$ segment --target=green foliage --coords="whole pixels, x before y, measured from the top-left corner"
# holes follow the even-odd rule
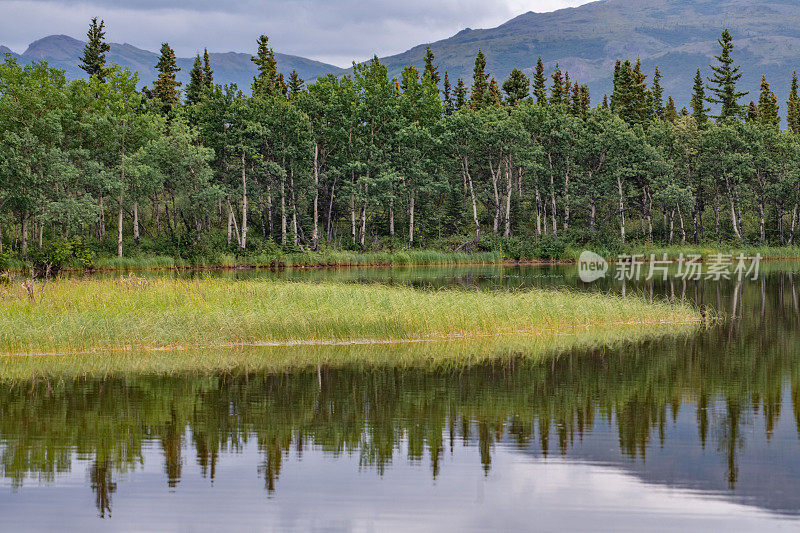
[[[82,269],[91,269],[94,265],[95,255],[87,246],[81,237],[75,237],[71,239],[54,239],[47,243],[43,248],[30,251],[27,258],[33,271],[38,278],[56,274],[63,268],[67,266]]]

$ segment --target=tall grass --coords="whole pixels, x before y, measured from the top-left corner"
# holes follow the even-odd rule
[[[538,335],[512,335],[441,341],[405,343],[389,343],[378,346],[361,344],[304,346],[221,348],[144,351],[111,351],[69,356],[59,355],[0,357],[0,382],[26,382],[32,379],[73,379],[79,377],[96,377],[157,374],[161,376],[169,375],[299,371],[322,366],[341,368],[359,366],[422,369],[426,370],[463,369],[472,365],[521,357],[531,361],[555,357],[571,349],[608,348],[631,345],[646,340],[656,340],[663,336],[689,335],[698,329],[694,324],[672,325],[666,333],[663,324],[621,326],[610,328],[580,328],[569,334],[549,332]]]
[[[534,334],[571,331],[588,326],[607,327],[624,324],[672,324],[699,321],[698,311],[686,306],[606,295],[563,291],[475,292],[453,290],[420,291],[405,287],[324,283],[311,283],[256,280],[236,281],[221,279],[146,279],[131,277],[118,280],[78,280],[62,279],[45,284],[37,283],[28,290],[17,284],[0,289],[0,353],[74,353],[94,350],[241,345],[271,343],[285,344],[430,339],[507,334]]]

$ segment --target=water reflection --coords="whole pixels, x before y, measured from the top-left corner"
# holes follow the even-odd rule
[[[474,450],[485,476],[491,475],[498,454],[597,463],[628,471],[646,482],[701,491],[787,515],[800,515],[800,296],[794,273],[778,269],[753,282],[658,282],[619,286],[610,281],[590,288],[640,294],[654,298],[689,299],[727,317],[713,328],[689,336],[632,343],[611,349],[574,349],[541,363],[521,355],[455,368],[399,368],[391,366],[323,366],[283,372],[230,372],[220,375],[137,376],[0,382],[0,475],[18,492],[35,483],[57,483],[77,465],[89,464],[85,484],[93,492],[97,516],[110,517],[129,474],[156,460],[151,450],[159,450],[163,486],[178,492],[191,464],[211,485],[230,458],[258,451],[252,466],[268,496],[280,495],[283,476],[310,457],[328,462],[356,457],[358,468],[384,477],[389,469],[424,467],[433,481],[447,468],[464,468],[446,460],[466,449]],[[492,268],[427,277],[414,274],[391,281],[424,285],[460,285],[486,288],[532,285],[577,285],[570,269],[496,271]],[[314,480],[335,494],[338,477]]]

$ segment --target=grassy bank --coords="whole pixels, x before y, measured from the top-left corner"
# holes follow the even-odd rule
[[[133,277],[127,279],[78,281],[64,279],[30,286],[30,291],[17,283],[0,289],[0,353],[75,353],[121,349],[184,347],[212,347],[255,344],[337,343],[357,341],[390,341],[453,338],[488,335],[561,333],[587,327],[613,327],[625,324],[642,325],[673,324],[699,321],[698,311],[687,306],[605,295],[552,291],[535,291],[500,293],[456,291],[419,291],[408,288],[377,285],[323,284],[265,281],[145,279]]]
[[[697,330],[697,323],[672,324],[667,333],[663,324],[645,324],[577,329],[570,333],[545,332],[539,335],[511,335],[440,341],[405,343],[392,343],[378,346],[366,345],[260,347],[142,351],[113,351],[72,356],[55,355],[12,357],[0,357],[0,383],[26,383],[32,380],[68,380],[84,377],[99,377],[155,375],[162,376],[201,375],[293,372],[320,368],[380,368],[433,370],[464,369],[489,362],[513,361],[520,357],[533,362],[559,356],[567,351],[603,348],[612,349],[618,348],[636,350],[643,341],[689,335]]]

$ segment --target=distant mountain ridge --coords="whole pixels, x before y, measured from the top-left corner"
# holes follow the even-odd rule
[[[480,47],[487,57],[487,68],[501,83],[515,66],[531,75],[539,55],[543,58],[549,75],[557,62],[576,82],[589,84],[594,104],[601,102],[603,93],[610,93],[613,68],[616,59],[641,59],[650,83],[654,67],[658,65],[663,75],[664,94],[674,96],[678,104],[688,104],[694,75],[699,66],[707,77],[714,56],[718,51],[717,39],[723,28],[729,27],[735,39],[734,59],[742,68],[741,88],[751,92],[742,103],[757,99],[762,74],[766,75],[784,110],[793,71],[800,68],[800,0],[602,0],[580,6],[546,13],[525,13],[495,28],[462,30],[451,37],[430,44],[441,74],[448,70],[453,86],[459,76],[470,85],[475,55]],[[22,60],[46,59],[54,66],[64,68],[70,77],[84,76],[78,65],[84,43],[66,36],[50,36],[35,42],[20,56]],[[244,90],[249,90],[255,70],[248,53],[211,53],[216,82],[235,82]],[[155,77],[156,54],[128,44],[112,44],[108,60],[138,70],[143,83],[150,84]],[[331,65],[295,56],[276,54],[279,71],[287,75],[294,68],[307,82],[327,73],[339,75],[351,72]],[[403,53],[382,58],[391,76],[398,76],[404,66],[424,67],[424,43]],[[179,58],[179,80],[186,82],[194,58]]]
[[[69,78],[85,77],[85,73],[79,66],[85,42],[65,35],[52,35],[35,41],[21,54],[15,54],[5,46],[0,46],[0,53],[10,53],[24,63],[46,60],[53,67],[64,69]],[[216,81],[220,83],[236,83],[242,90],[249,92],[253,77],[256,73],[255,64],[250,61],[251,54],[233,52],[221,53],[209,52]],[[106,57],[108,62],[119,64],[139,73],[141,85],[151,85],[156,76],[155,66],[159,57],[157,53],[141,49],[129,44],[109,43],[111,48]],[[302,78],[309,81],[329,73],[339,73],[343,70],[335,66],[297,56],[275,53],[279,71],[287,77],[292,70],[296,70]],[[178,80],[186,84],[194,61],[194,57],[176,59],[181,70],[178,74]]]
[[[654,67],[658,65],[664,77],[662,82],[668,95],[673,95],[679,103],[688,103],[694,75],[699,66],[705,75],[719,50],[717,39],[724,28],[728,26],[735,39],[734,59],[743,69],[742,87],[752,93],[742,100],[757,99],[762,75],[766,75],[784,108],[793,70],[800,69],[800,3],[796,0],[603,0],[576,7],[545,13],[525,13],[495,28],[462,30],[453,36],[430,44],[442,75],[447,70],[454,85],[458,76],[471,85],[474,57],[480,47],[487,57],[487,69],[501,82],[515,66],[532,75],[538,57],[542,56],[549,76],[557,61],[574,81],[589,84],[594,103],[599,103],[603,94],[610,93],[614,62],[618,59],[641,59],[650,81]],[[426,45],[419,45],[403,53],[383,58],[391,75],[396,75],[406,64],[423,68]]]

